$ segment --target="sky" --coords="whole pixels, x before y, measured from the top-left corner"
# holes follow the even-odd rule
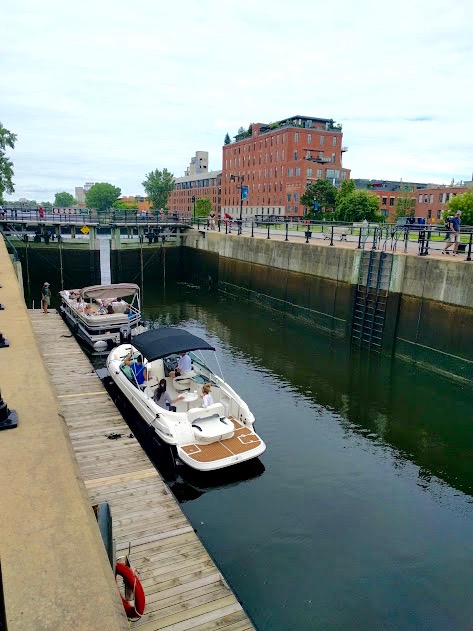
[[[15,194],[5,197],[53,201],[56,191],[70,192],[87,182],[109,182],[121,188],[123,195],[143,195],[142,183],[149,171],[166,168],[181,178],[196,151],[209,151],[209,170],[221,169],[222,146],[227,131],[232,138],[241,126],[278,121],[297,114],[332,119],[343,126],[344,164],[354,178],[385,179],[439,183],[472,179],[473,163],[473,2],[469,0],[387,0],[383,2],[340,0],[335,3],[317,0],[208,0],[171,2],[164,0],[84,0],[76,3],[53,0],[18,0],[0,5],[0,123],[19,136],[16,146],[9,154],[14,163]]]

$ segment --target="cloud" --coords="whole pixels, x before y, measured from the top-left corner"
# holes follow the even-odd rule
[[[470,115],[473,87],[469,79],[473,52],[470,33],[473,5],[465,0],[453,0],[448,6],[441,0],[397,1],[374,6],[369,0],[340,0],[335,15],[316,18],[326,6],[319,0],[295,0],[290,7],[281,0],[222,2],[212,1],[165,3],[143,0],[132,3],[84,0],[78,8],[58,0],[26,0],[0,9],[3,30],[0,46],[2,59],[0,121],[19,136],[17,147],[11,154],[15,168],[16,196],[39,196],[43,190],[72,190],[85,181],[108,180],[130,195],[143,193],[141,183],[149,170],[166,167],[180,177],[197,149],[210,151],[210,168],[221,169],[221,150],[226,132],[233,138],[240,126],[283,119],[296,113],[332,119],[343,124],[346,166],[354,177],[436,181],[471,178],[473,122]]]

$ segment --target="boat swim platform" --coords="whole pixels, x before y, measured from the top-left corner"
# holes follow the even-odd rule
[[[131,563],[138,571],[146,596],[146,611],[140,620],[131,623],[131,627],[144,631],[160,630],[164,631],[205,630],[242,631],[254,628],[239,602],[228,586],[168,488],[131,432],[87,358],[58,313],[51,312],[47,315],[38,310],[30,310],[29,315],[55,391],[91,505],[106,501],[110,506],[118,559],[126,553],[131,543]]]
[[[261,445],[262,441],[257,435],[248,428],[244,426],[233,416],[227,417],[232,421],[235,427],[234,435],[230,438],[223,439],[212,443],[204,444],[191,444],[180,447],[189,457],[197,462],[209,462],[217,460],[221,460],[253,449]]]

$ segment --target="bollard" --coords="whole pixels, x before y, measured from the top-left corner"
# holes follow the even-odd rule
[[[334,245],[333,242],[334,231],[334,227],[332,224],[331,229],[331,233],[330,244],[328,245],[332,246]]]
[[[372,250],[375,250],[376,248],[377,229],[377,227],[375,226],[373,234],[373,241]],[[369,232],[369,226],[368,228],[368,234]]]
[[[361,240],[362,234],[362,230],[360,227],[359,232],[359,236],[357,249],[361,249]]]
[[[270,225],[268,225],[267,235],[267,239],[270,239]]]
[[[252,220],[251,225],[251,237],[254,237],[254,223]]]
[[[0,333],[0,348],[10,347],[9,346],[9,341],[5,338],[4,337],[2,333]]]
[[[288,222],[286,222],[285,225],[285,241],[288,241]]]
[[[221,221],[219,218],[218,223],[218,232],[221,232]]]
[[[305,231],[306,243],[309,243],[309,239],[311,238],[312,232],[308,229]]]
[[[469,242],[468,247],[468,251],[466,261],[470,261],[472,260],[471,257],[472,244],[473,232],[470,232]]]
[[[8,429],[17,427],[18,421],[17,414],[15,410],[9,410],[0,393],[0,430]]]

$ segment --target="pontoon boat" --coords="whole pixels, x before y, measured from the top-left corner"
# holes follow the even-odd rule
[[[146,330],[141,322],[140,299],[140,289],[138,285],[129,283],[98,285],[75,290],[64,290],[59,292],[61,303],[60,309],[74,334],[83,340],[95,351],[105,351],[120,343],[131,341],[133,336]]]

